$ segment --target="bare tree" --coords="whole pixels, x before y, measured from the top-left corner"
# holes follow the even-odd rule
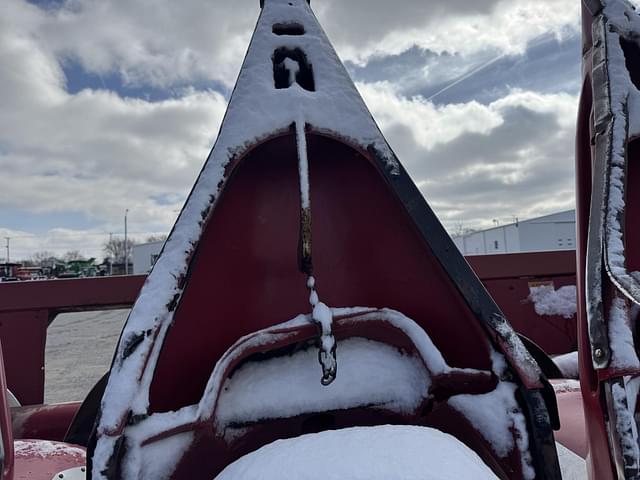
[[[154,234],[147,237],[146,240],[147,243],[158,242],[165,242],[168,237],[168,235],[164,234]]]
[[[124,238],[119,238],[113,237],[103,245],[103,250],[112,263],[125,263],[125,258],[131,259],[132,246],[138,243],[131,239],[127,239],[127,244],[125,249],[125,242]]]
[[[33,254],[31,258],[32,261],[35,265],[43,267],[45,266],[49,266],[55,263],[56,258],[54,253],[49,251],[40,251]]]
[[[66,262],[70,262],[76,260],[85,260],[85,257],[81,254],[79,250],[71,250],[66,252],[63,256],[63,261]]]
[[[460,220],[462,221],[457,221],[454,225],[450,234],[452,238],[456,238],[468,235],[477,231],[473,228],[465,227],[464,221]]]

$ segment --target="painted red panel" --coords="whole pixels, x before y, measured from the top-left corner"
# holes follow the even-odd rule
[[[49,322],[47,310],[33,310],[8,313],[0,313],[0,337],[4,351],[4,358],[7,380],[9,388],[22,404],[42,404],[44,399],[44,371],[46,331]]]
[[[18,440],[15,444],[15,464],[13,480],[52,480],[56,474],[67,469],[85,466],[85,452],[83,447],[75,446],[59,442],[52,442],[40,440]]]
[[[34,438],[47,440],[62,441],[70,424],[77,412],[80,405],[79,401],[52,405],[42,405],[11,408],[11,416],[13,433],[15,439],[23,439]]]
[[[151,391],[151,404],[154,411],[172,410],[198,401],[217,359],[232,343],[245,334],[310,311],[304,277],[298,270],[299,192],[295,143],[293,136],[283,136],[263,144],[247,155],[235,170],[226,188],[234,187],[220,198],[199,245],[182,299],[156,369]],[[309,135],[314,267],[320,299],[332,306],[360,306],[389,307],[399,310],[423,326],[441,350],[451,366],[489,368],[485,335],[457,291],[407,217],[404,209],[371,162],[361,154],[339,142],[315,135]]]

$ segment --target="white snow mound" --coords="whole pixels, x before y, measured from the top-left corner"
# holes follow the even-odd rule
[[[435,429],[424,427],[387,425],[374,427],[359,427],[316,433],[274,442],[237,460],[217,476],[215,480],[452,480],[466,479],[481,480],[498,478],[482,461],[476,453],[452,436]]]
[[[564,286],[556,290],[550,285],[542,285],[540,286],[530,287],[530,293],[529,298],[534,304],[534,309],[538,315],[557,315],[566,318],[572,318],[576,313],[577,308],[576,291],[576,285]]]
[[[217,413],[218,421],[224,425],[257,421],[267,418],[291,417],[305,413],[350,408],[371,404],[382,406],[401,413],[412,413],[427,395],[430,381],[428,374],[419,359],[402,353],[391,346],[362,338],[352,338],[340,342],[338,350],[339,366],[337,378],[330,386],[324,386],[319,382],[318,351],[314,347],[289,356],[244,364],[226,383],[220,396]]]

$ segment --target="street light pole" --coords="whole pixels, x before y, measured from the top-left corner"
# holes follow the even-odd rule
[[[127,217],[129,209],[125,209],[124,224],[124,238],[125,260],[125,275],[128,275],[128,258],[129,254],[128,249],[127,228]]]
[[[6,259],[6,263],[10,263],[10,238],[12,237],[5,237],[6,241],[6,248],[7,254]]]

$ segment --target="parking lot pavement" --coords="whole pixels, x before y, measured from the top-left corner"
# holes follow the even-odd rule
[[[82,400],[97,381],[109,368],[120,332],[129,312],[129,309],[104,311],[67,313],[58,315],[48,329],[45,359],[45,403],[55,403]]]

